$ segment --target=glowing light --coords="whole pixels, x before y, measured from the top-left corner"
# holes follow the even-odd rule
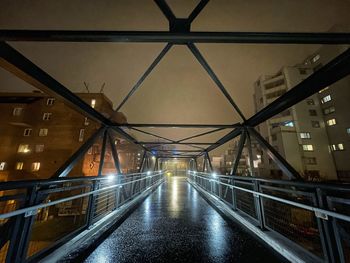
[[[213,174],[212,172],[212,177],[217,178],[217,174],[214,172]]]
[[[110,182],[114,181],[116,177],[114,174],[110,174],[107,176],[107,180]]]
[[[151,171],[147,171],[147,175],[151,175]]]
[[[155,160],[157,158],[154,156],[152,156],[152,160]]]
[[[167,172],[167,176],[171,176],[171,172]]]

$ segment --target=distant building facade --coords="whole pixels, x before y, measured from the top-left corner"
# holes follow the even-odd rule
[[[61,165],[98,129],[100,125],[68,107],[62,101],[40,92],[35,93],[0,93],[0,137],[2,141],[0,145],[0,181],[43,179],[50,178]],[[69,176],[88,176],[97,175],[101,152],[101,141],[93,145],[82,160],[74,167]],[[77,95],[87,103],[104,115],[120,123],[126,122],[125,116],[119,113],[114,112],[111,102],[101,93],[78,93]],[[121,161],[122,172],[135,171],[140,162],[139,149],[124,140],[116,135],[113,143],[117,145]],[[109,146],[106,152],[103,173],[115,172],[115,167]]]
[[[313,95],[256,127],[261,134],[306,180],[350,180],[350,120],[348,110],[348,106],[350,95],[350,77],[345,78]],[[330,47],[324,46],[302,63],[294,66],[285,66],[276,74],[272,76],[261,76],[255,83],[254,103],[257,112],[282,95],[315,72],[333,58],[346,49],[342,47]],[[270,158],[261,151],[261,161],[257,169],[258,176],[279,178],[283,176],[282,172]]]

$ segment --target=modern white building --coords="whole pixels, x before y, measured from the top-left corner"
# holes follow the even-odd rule
[[[307,180],[350,180],[350,155],[348,151],[350,147],[350,118],[347,105],[350,100],[350,78],[348,77],[326,88],[261,124],[257,128],[263,137]],[[254,98],[256,111],[260,110],[305,79],[343,51],[346,47],[324,46],[303,62],[294,66],[284,66],[280,71],[273,75],[263,75],[254,84],[255,91]],[[279,178],[283,176],[282,172],[266,154],[262,153],[261,162],[258,166],[258,176]]]

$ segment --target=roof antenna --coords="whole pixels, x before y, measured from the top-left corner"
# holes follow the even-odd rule
[[[87,93],[90,93],[88,84],[85,82],[84,81],[84,85],[87,91]]]
[[[102,85],[99,93],[103,93],[104,87],[105,87],[105,83],[102,84]]]

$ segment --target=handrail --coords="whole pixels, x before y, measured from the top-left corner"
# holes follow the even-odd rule
[[[111,186],[106,187],[95,190],[85,193],[69,197],[64,198],[54,201],[43,204],[36,205],[20,209],[6,213],[2,214],[0,214],[0,219],[4,219],[12,217],[17,215],[30,213],[30,215],[34,215],[30,211],[35,211],[39,209],[44,208],[55,205],[61,203],[77,199],[84,197],[104,191],[109,189],[113,189],[125,185],[137,182],[138,181],[144,180],[148,178],[152,178],[158,175],[162,175],[166,172],[161,172],[151,175],[149,175],[146,177],[134,180],[129,182],[116,184]],[[111,178],[106,178],[107,179],[111,180],[109,179]]]
[[[257,181],[265,183],[271,183],[283,185],[297,186],[309,188],[316,188],[318,187],[327,190],[346,191],[350,190],[350,183],[345,183],[339,184],[335,183],[315,182],[306,182],[287,180],[268,179],[256,177],[251,177],[232,175],[234,176],[221,175],[217,174],[214,176],[219,177],[224,177],[238,180],[253,181]],[[211,177],[214,175],[211,173],[202,172],[196,171],[188,171],[188,172],[206,175],[207,175]]]
[[[344,220],[348,222],[350,222],[350,216],[345,215],[331,211],[324,209],[318,208],[313,206],[307,205],[292,201],[277,197],[266,194],[251,190],[225,183],[219,181],[214,178],[202,177],[204,176],[197,175],[192,172],[189,173],[193,175],[193,176],[205,179],[205,180],[214,181],[222,185],[228,186],[228,187],[251,193],[255,195],[260,196],[277,201],[287,204],[291,205],[318,213],[324,214],[332,217]]]
[[[33,186],[42,186],[61,183],[71,182],[90,181],[109,180],[108,176],[82,176],[80,177],[69,178],[65,177],[54,179],[30,180],[15,181],[3,182],[0,183],[0,191],[8,190],[14,188],[18,189],[21,188],[25,188]],[[122,174],[114,174],[117,175],[123,176],[138,175],[146,175],[150,172],[140,172],[142,173]],[[157,171],[155,172],[161,172],[161,170]]]

